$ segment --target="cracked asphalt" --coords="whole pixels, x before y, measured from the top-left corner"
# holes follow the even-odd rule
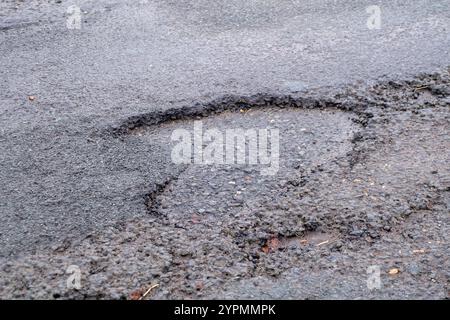
[[[450,14],[448,1],[380,1],[382,24],[380,30],[369,30],[366,25],[370,1],[226,1],[58,1],[5,1],[0,2],[0,217],[0,297],[17,299],[100,298],[126,299],[140,297],[152,283],[160,285],[146,298],[359,299],[449,299],[450,126]],[[192,129],[195,120],[201,120],[206,128],[271,128],[280,130],[280,165],[276,176],[262,176],[258,167],[217,165],[175,165],[171,159],[171,132],[181,128]],[[75,3],[82,9],[82,29],[66,29],[67,8]],[[78,291],[66,287],[68,265],[80,266],[82,286]],[[372,290],[367,287],[368,267],[379,267],[382,287]]]

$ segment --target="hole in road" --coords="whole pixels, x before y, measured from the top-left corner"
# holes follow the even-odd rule
[[[167,181],[148,196],[148,210],[169,219],[178,228],[207,228],[205,232],[224,232],[239,240],[267,238],[271,234],[279,234],[288,237],[303,232],[305,223],[314,218],[315,210],[304,210],[309,206],[308,183],[317,178],[326,180],[327,171],[332,170],[335,163],[347,161],[348,154],[352,152],[354,135],[362,127],[355,121],[358,117],[353,113],[340,110],[336,108],[312,109],[267,107],[267,108],[249,108],[238,111],[224,111],[219,114],[195,119],[183,119],[164,122],[154,126],[139,126],[128,132],[126,138],[140,144],[147,143],[157,144],[165,150],[165,158],[171,159],[173,151],[180,142],[171,139],[174,132],[178,130],[190,135],[189,163],[182,165],[173,164],[174,168],[182,166],[184,170]],[[279,132],[279,144],[277,169],[273,174],[265,175],[261,170],[274,164],[250,164],[249,157],[251,146],[250,139],[245,139],[245,161],[237,164],[237,152],[232,163],[227,163],[227,134],[236,130],[242,132],[266,130]],[[194,138],[201,123],[202,148],[204,152],[212,142],[204,138],[211,129],[222,137],[219,147],[223,152],[223,163],[214,163],[195,162]],[[232,150],[236,152],[237,143]]]

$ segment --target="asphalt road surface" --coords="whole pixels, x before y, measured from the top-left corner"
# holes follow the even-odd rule
[[[449,130],[450,3],[445,0],[389,1],[337,1],[261,0],[27,1],[1,1],[0,7],[0,298],[137,298],[152,284],[159,284],[147,298],[449,298],[449,236],[450,181]],[[280,163],[276,175],[264,177],[258,169],[249,166],[183,165],[173,163],[171,133],[177,129],[193,130],[194,120],[202,119],[205,128],[272,128],[280,131]],[[76,264],[82,275],[81,289],[67,288],[67,266]],[[381,10],[380,29],[369,28],[367,7],[376,4]],[[381,286],[374,289],[367,285],[368,269],[381,271]],[[80,25],[67,25],[77,11],[71,5],[80,7]]]

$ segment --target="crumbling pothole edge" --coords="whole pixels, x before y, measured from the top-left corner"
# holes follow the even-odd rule
[[[173,108],[162,111],[153,111],[131,116],[127,118],[118,125],[108,127],[105,132],[115,138],[120,138],[129,134],[137,129],[155,126],[163,123],[181,120],[189,120],[206,117],[219,114],[228,111],[235,111],[269,107],[274,107],[282,109],[287,108],[316,109],[323,109],[334,108],[342,111],[351,112],[359,117],[359,124],[364,127],[371,114],[365,111],[371,104],[367,102],[361,103],[349,102],[343,102],[333,99],[325,98],[300,97],[296,98],[291,95],[279,95],[257,94],[252,96],[241,96],[229,95],[204,103],[197,102],[192,105]]]

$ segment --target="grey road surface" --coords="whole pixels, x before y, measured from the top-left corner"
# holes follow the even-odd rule
[[[331,95],[349,86],[369,86],[388,80],[401,81],[425,73],[441,72],[450,66],[450,3],[446,0],[388,1],[320,0],[240,0],[218,1],[201,0],[95,1],[6,1],[0,3],[0,254],[4,265],[25,256],[76,246],[87,237],[100,233],[110,226],[141,219],[145,221],[154,211],[155,194],[176,192],[165,189],[172,179],[186,169],[171,162],[167,136],[150,131],[151,139],[141,139],[134,133],[125,135],[116,133],[131,123],[169,115],[177,115],[177,110],[200,109],[212,101],[219,101],[230,95],[248,97],[260,95],[275,96],[292,95],[297,97]],[[311,121],[319,121],[319,127],[326,128],[337,122],[342,124],[327,138],[336,141],[359,130],[337,110],[337,119],[311,114]],[[184,220],[177,215],[196,206],[194,201],[207,201],[191,196],[192,203],[184,206],[170,202],[187,196],[181,192],[168,200],[167,219]],[[370,29],[367,24],[370,14],[365,9],[376,4],[381,10],[381,29]],[[197,181],[205,194],[217,194],[213,177],[211,187],[201,185],[210,179],[199,172],[186,177],[186,181]],[[66,10],[74,4],[81,8],[81,29],[69,29],[66,24],[72,13]],[[332,157],[336,157],[348,147],[343,141],[341,147],[327,146],[328,142],[318,134],[318,145],[332,149]],[[232,282],[229,297],[241,290]],[[217,183],[234,180],[225,174]],[[265,122],[255,114],[254,125]],[[285,156],[295,158],[295,150],[290,150]],[[287,119],[288,125],[296,127],[299,123]],[[265,187],[269,191],[273,187],[269,182]],[[242,284],[247,289],[253,284]]]

